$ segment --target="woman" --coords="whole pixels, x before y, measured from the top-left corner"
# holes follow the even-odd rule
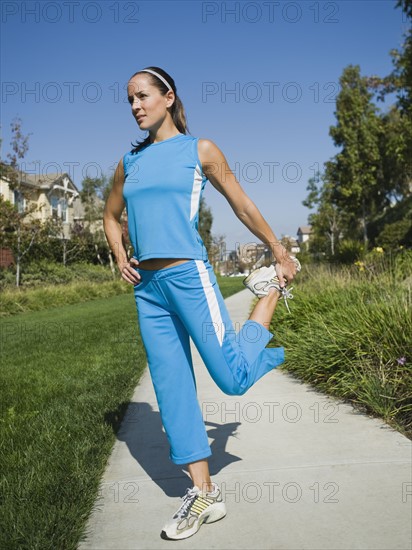
[[[222,391],[230,395],[242,395],[262,376],[284,361],[284,348],[264,348],[273,336],[268,330],[277,302],[287,281],[291,281],[299,268],[299,263],[292,261],[254,204],[245,193],[229,168],[222,152],[212,141],[188,136],[184,110],[172,77],[159,67],[149,67],[135,73],[128,82],[128,96],[133,115],[140,129],[148,132],[148,136],[121,159],[116,169],[113,186],[105,206],[104,217],[105,232],[123,279],[133,284],[140,329],[163,424],[170,446],[170,460],[179,465],[186,464],[194,486],[187,490],[180,508],[163,529],[161,537],[172,539],[186,538],[197,532],[203,522],[213,522],[225,516],[226,512],[219,487],[210,478],[207,459],[211,454],[205,427],[196,394],[196,385],[190,352],[189,336],[193,339],[211,375]],[[235,334],[204,245],[198,233],[198,211],[201,194],[208,180],[228,201],[239,219],[260,239],[271,247],[275,258],[275,265],[255,271],[244,282],[260,299],[240,331]],[[129,259],[123,245],[120,218],[125,206],[127,210],[129,235],[135,254]]]

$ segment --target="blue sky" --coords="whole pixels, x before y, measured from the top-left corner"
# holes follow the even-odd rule
[[[308,178],[337,152],[328,133],[334,122],[334,98],[339,90],[339,77],[347,64],[360,65],[362,74],[385,76],[392,70],[389,49],[401,47],[408,24],[395,0],[343,1],[242,1],[234,2],[178,1],[94,2],[69,0],[62,2],[2,1],[1,52],[3,158],[9,150],[11,120],[17,116],[23,120],[23,133],[31,133],[25,169],[45,173],[68,170],[79,189],[84,175],[109,174],[133,141],[144,136],[131,116],[124,88],[131,74],[149,65],[161,66],[173,77],[186,110],[190,134],[213,140],[222,150],[244,189],[256,204],[278,237],[284,234],[295,236],[298,226],[306,224],[309,211],[303,206]],[[228,251],[238,243],[257,242],[257,238],[238,220],[223,197],[208,183],[205,198],[214,215],[213,234],[225,234]],[[380,107],[385,110],[393,98]]]

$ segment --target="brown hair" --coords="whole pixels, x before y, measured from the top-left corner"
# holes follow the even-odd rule
[[[170,85],[175,95],[175,100],[172,105],[171,112],[172,119],[177,129],[184,134],[188,133],[188,129],[184,107],[178,95],[175,83],[172,77],[164,70],[158,67],[151,66],[146,68],[154,71],[160,74]],[[165,95],[169,90],[162,80],[161,80],[156,76],[148,72],[141,70],[133,74],[130,78],[132,78],[138,74],[145,74],[149,79],[152,85],[159,89],[161,95]],[[133,144],[131,144],[133,148],[132,152],[136,153],[150,143],[150,134],[143,141]]]

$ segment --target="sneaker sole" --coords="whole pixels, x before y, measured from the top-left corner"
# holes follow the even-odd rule
[[[265,291],[260,289],[256,289],[255,287],[248,286],[248,285],[255,273],[259,271],[259,269],[256,269],[251,273],[242,281],[244,286],[246,287],[256,296],[260,298],[268,295],[268,292]],[[275,285],[276,290],[280,293],[280,291]]]
[[[214,503],[213,508],[209,512],[205,511],[204,516],[200,515],[198,522],[194,524],[192,528],[185,531],[179,535],[176,535],[172,537],[167,535],[166,531],[162,530],[161,534],[161,538],[167,540],[179,540],[187,538],[197,533],[203,523],[213,523],[225,517],[227,513],[225,503]]]
[[[243,279],[243,284],[246,285],[248,284],[254,275],[256,273],[260,270],[259,269],[255,269],[254,271],[250,273],[247,277]]]
[[[258,268],[253,271],[246,277],[242,281],[245,286],[249,283],[252,278],[253,278],[254,274],[258,272],[260,268]],[[292,256],[290,256],[290,258],[295,264],[297,268],[297,269],[298,274],[301,270],[301,265],[299,261],[296,257]],[[287,281],[286,277],[285,280]]]

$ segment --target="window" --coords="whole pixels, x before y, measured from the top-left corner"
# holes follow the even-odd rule
[[[68,222],[68,215],[67,200],[63,197],[59,197],[53,194],[50,199],[51,209],[51,214],[53,219],[61,218],[63,222]]]
[[[65,198],[61,198],[60,203],[61,211],[61,215],[63,222],[68,222],[68,216],[67,201]]]
[[[19,213],[22,213],[25,209],[25,200],[23,194],[18,190],[14,190],[14,203],[17,207]]]
[[[53,219],[57,219],[59,215],[58,208],[58,206],[59,200],[57,196],[53,195],[50,200],[51,206],[51,214]]]

